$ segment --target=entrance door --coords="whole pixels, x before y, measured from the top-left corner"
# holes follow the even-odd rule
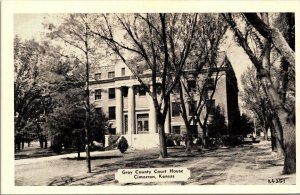
[[[124,115],[124,128],[122,129],[124,129],[122,133],[126,135],[127,133],[128,135],[128,115],[126,115],[128,114]]]
[[[138,114],[137,117],[137,134],[145,134],[149,133],[149,115],[147,114]]]

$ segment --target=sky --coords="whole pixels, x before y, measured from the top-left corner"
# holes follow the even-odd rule
[[[54,15],[44,14],[14,14],[14,35],[18,35],[21,39],[31,39],[33,38],[37,40],[41,40],[41,33],[45,32],[42,23],[47,20],[53,21]],[[240,91],[242,91],[242,86],[240,81],[241,79],[241,75],[246,71],[247,67],[252,65],[248,57],[244,52],[242,48],[237,45],[233,40],[233,34],[229,29],[226,34],[228,38],[224,42],[220,48],[221,51],[225,51],[232,65],[236,75],[238,82],[238,86]]]

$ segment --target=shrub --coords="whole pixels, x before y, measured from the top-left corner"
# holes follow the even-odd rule
[[[180,134],[167,134],[166,137],[166,143],[167,147],[172,147],[176,145],[176,146],[180,146],[180,142],[183,141],[185,141],[185,136]]]
[[[239,135],[223,135],[221,138],[225,146],[237,146],[242,145],[243,141],[243,137]]]
[[[125,138],[122,136],[118,144],[118,148],[122,154],[123,153],[128,149],[128,143],[126,139],[127,138]]]
[[[174,147],[175,145],[173,139],[172,139],[169,137],[167,137],[166,140],[166,146],[169,147]]]

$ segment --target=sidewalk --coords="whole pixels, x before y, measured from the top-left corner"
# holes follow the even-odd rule
[[[35,158],[31,158],[25,159],[15,160],[15,165],[23,165],[33,163],[35,163],[49,161],[66,158],[77,158],[77,151],[76,153],[72,153],[60,155],[44,157]],[[109,151],[94,151],[89,154],[92,156],[96,156],[100,154],[113,154],[119,151],[117,150],[113,150]],[[82,158],[86,157],[86,152],[81,152],[80,155],[81,159]]]

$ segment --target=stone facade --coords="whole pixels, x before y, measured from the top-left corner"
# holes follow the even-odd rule
[[[115,61],[114,65],[101,67],[93,70],[90,82],[90,88],[92,92],[90,98],[91,102],[95,108],[101,108],[102,112],[106,114],[113,130],[111,133],[122,135],[128,140],[129,145],[135,148],[149,148],[158,146],[159,144],[154,104],[151,97],[143,89],[139,82],[133,78],[133,75],[127,67],[119,61]],[[225,63],[220,79],[218,80],[214,96],[214,100],[215,106],[219,105],[225,118],[229,133],[234,128],[239,117],[238,100],[238,91],[236,79],[234,72],[230,63],[225,55],[219,64]],[[167,114],[165,125],[165,133],[184,133],[186,130],[182,117],[174,112],[177,110],[171,107],[176,105],[177,95],[172,95],[170,102],[170,108]],[[197,127],[199,136],[202,133],[201,128]]]

